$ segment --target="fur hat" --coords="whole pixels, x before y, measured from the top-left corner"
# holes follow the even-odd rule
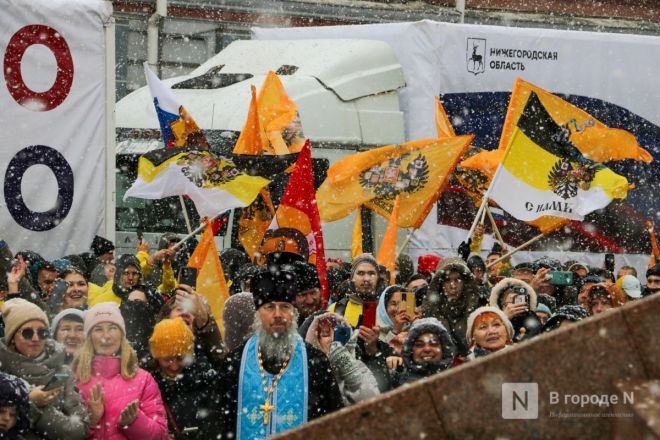
[[[537,295],[533,288],[525,282],[521,280],[513,278],[505,278],[499,282],[492,288],[489,300],[489,306],[500,308],[499,302],[501,295],[511,287],[521,287],[525,289],[527,295],[529,295],[529,308],[532,312],[536,310],[537,302]]]
[[[2,309],[2,315],[5,325],[5,333],[4,340],[7,345],[13,340],[15,334],[22,325],[31,320],[37,320],[41,321],[49,328],[49,321],[45,312],[35,304],[20,298],[16,298],[5,302]]]
[[[546,331],[559,327],[562,321],[567,320],[572,322],[576,322],[589,317],[589,312],[581,306],[569,304],[560,307],[558,311],[549,318],[544,327]]]
[[[103,322],[109,322],[115,324],[120,327],[125,336],[126,333],[125,322],[120,312],[118,303],[113,302],[101,302],[84,312],[84,329],[85,335],[88,335],[92,328],[96,325]]]
[[[283,271],[268,271],[260,273],[254,276],[252,280],[251,287],[255,308],[256,311],[263,305],[275,301],[295,303],[296,289],[296,276],[294,272],[281,270]]]
[[[194,337],[192,332],[182,318],[178,317],[173,319],[164,319],[155,325],[152,336],[149,340],[151,353],[155,359],[178,356],[192,356],[194,352]]]
[[[95,236],[91,245],[91,249],[95,256],[99,256],[109,252],[114,251],[115,247],[113,243],[109,240],[105,238],[99,236]]]
[[[473,346],[474,340],[472,336],[474,323],[478,316],[487,313],[494,313],[501,319],[505,326],[508,334],[509,340],[513,340],[514,332],[513,327],[510,321],[504,313],[504,312],[497,307],[489,306],[482,306],[473,311],[468,317],[467,324],[466,339],[469,346]]]
[[[437,335],[440,340],[442,348],[442,362],[445,367],[449,367],[456,353],[456,347],[449,333],[438,319],[431,317],[419,319],[413,322],[409,328],[408,333],[403,345],[401,352],[405,367],[412,368],[414,363],[412,359],[413,347],[418,337],[425,333],[431,333]]]
[[[320,282],[318,276],[317,268],[313,265],[305,262],[295,262],[292,266],[296,276],[296,289],[298,293],[315,288],[320,288]]]
[[[364,263],[368,263],[372,265],[378,274],[378,263],[375,257],[370,253],[362,253],[354,258],[351,264],[351,268],[350,279],[353,279],[355,272],[360,264]]]

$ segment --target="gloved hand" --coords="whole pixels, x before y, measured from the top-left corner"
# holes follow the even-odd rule
[[[468,238],[467,241],[463,241],[458,247],[458,255],[466,262],[468,258],[470,253],[470,247],[472,240],[471,238]]]
[[[359,363],[346,347],[340,343],[335,341],[330,346],[328,353],[328,357],[330,364],[338,379],[343,380],[347,389],[352,390],[359,388],[361,381],[361,377]]]

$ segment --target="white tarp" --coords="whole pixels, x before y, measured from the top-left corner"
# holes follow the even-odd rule
[[[403,67],[407,86],[400,94],[401,109],[406,113],[406,136],[409,140],[435,135],[433,96],[454,93],[509,92],[517,76],[555,93],[573,94],[600,99],[622,107],[656,125],[660,125],[660,90],[657,86],[660,75],[660,58],[651,54],[660,54],[660,38],[634,35],[454,24],[422,21],[421,22],[347,26],[281,29],[253,28],[253,37],[257,39],[360,38],[381,40],[390,44]],[[409,254],[414,257],[427,252],[442,255],[454,254],[457,246],[466,236],[466,230],[438,226],[435,207],[410,242]],[[617,264],[632,264],[641,269],[647,264],[648,256],[622,255]],[[602,255],[589,255],[587,263],[602,266]],[[563,261],[576,255],[567,252],[546,253],[560,256]],[[529,253],[514,256],[513,263],[530,258]],[[492,244],[491,239],[485,239],[484,249]],[[460,117],[451,121],[456,125],[460,124]]]
[[[106,79],[104,27],[111,19],[112,9],[110,2],[94,0],[0,0],[0,54],[3,60],[3,80],[0,89],[0,132],[3,138],[0,153],[0,175],[3,180],[3,196],[0,200],[0,239],[4,239],[13,251],[34,249],[50,260],[71,253],[87,251],[96,232],[102,229],[105,215],[106,141]]]

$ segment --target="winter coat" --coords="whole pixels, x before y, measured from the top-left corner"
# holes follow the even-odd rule
[[[64,385],[63,391],[49,404],[41,408],[31,403],[29,412],[30,428],[25,435],[25,439],[55,439],[70,440],[83,439],[87,436],[88,422],[88,416],[71,375]],[[53,340],[47,340],[44,352],[37,358],[30,358],[23,355],[6,346],[4,341],[0,341],[0,362],[3,372],[11,374],[24,380],[31,386],[46,385],[55,373],[71,373],[64,364],[65,354],[63,346]]]
[[[469,349],[465,335],[467,327],[467,319],[471,312],[481,304],[478,287],[471,272],[463,260],[458,257],[450,257],[441,261],[437,267],[436,272],[429,286],[429,292],[422,305],[422,316],[427,317],[433,317],[439,320],[447,330],[455,343],[458,356],[466,356]],[[451,302],[443,291],[443,283],[451,271],[459,272],[463,281],[463,289],[461,297]]]
[[[95,427],[91,427],[88,438],[109,440],[120,439],[133,439],[138,440],[163,439],[167,438],[167,424],[165,412],[158,385],[151,375],[144,370],[138,368],[136,375],[132,378],[127,380],[122,377],[120,370],[120,357],[97,355],[92,362],[92,376],[89,382],[85,383],[77,382],[85,404],[89,399],[90,390],[98,383],[102,385],[104,396],[104,414]],[[125,428],[119,425],[119,420],[122,409],[135,400],[139,400],[138,415],[134,422]]]
[[[312,420],[342,408],[342,397],[327,358],[325,354],[308,344],[304,344],[307,351],[308,383],[308,421]],[[221,376],[218,387],[220,393],[222,414],[225,414],[222,438],[236,438],[235,434],[237,425],[239,375],[243,350],[246,344],[244,344],[226,355],[222,371],[227,373]],[[269,367],[265,365],[266,370],[271,371]]]
[[[393,379],[394,387],[396,387],[413,382],[449,368],[451,367],[456,353],[456,348],[448,331],[439,321],[433,318],[423,318],[414,322],[411,326],[407,337],[402,349],[401,356],[403,360],[403,366],[395,371]],[[437,335],[440,340],[442,349],[442,358],[439,363],[417,362],[413,361],[413,347],[418,337],[426,333],[431,333]]]
[[[222,415],[220,411],[220,400],[216,386],[219,374],[208,363],[196,359],[191,365],[185,368],[175,380],[164,376],[158,369],[150,371],[156,381],[161,392],[167,415],[169,432],[177,439],[216,439],[220,433],[222,425]]]
[[[348,343],[344,346],[331,347],[328,356],[332,370],[346,405],[351,404],[374,397],[380,394],[375,376],[364,363],[356,358],[355,351],[358,332],[353,330],[351,337]],[[332,319],[333,326],[348,326],[348,322],[341,316],[331,313],[325,313],[314,318],[306,334],[305,341],[321,352],[321,347],[318,340],[318,327],[320,319]],[[340,342],[333,342],[334,345]]]

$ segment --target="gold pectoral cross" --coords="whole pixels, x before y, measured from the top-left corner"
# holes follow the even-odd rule
[[[264,425],[267,425],[269,422],[269,413],[275,409],[275,406],[271,405],[268,398],[267,398],[264,404],[258,407],[264,414]]]

